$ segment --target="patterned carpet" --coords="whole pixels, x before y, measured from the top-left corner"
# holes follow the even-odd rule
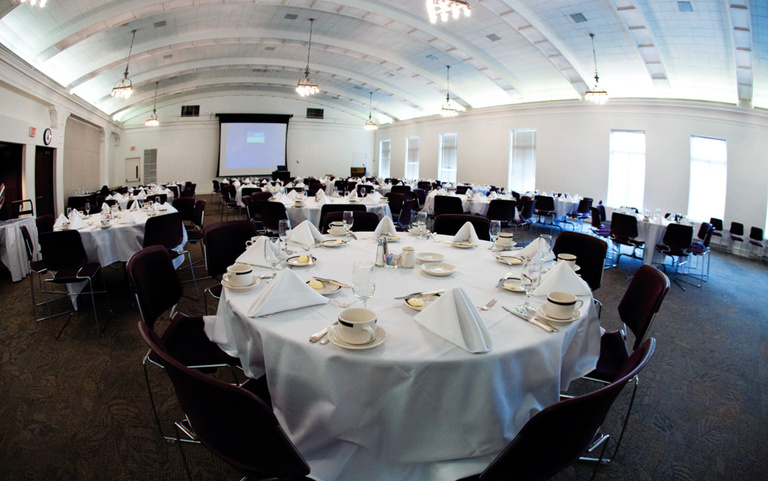
[[[53,336],[65,317],[37,324],[33,319],[28,280],[12,284],[8,272],[0,273],[0,297],[3,307],[0,335],[0,480],[186,480],[177,446],[161,441],[152,420],[140,362],[146,350],[135,329],[139,314],[133,306],[123,267],[105,269],[114,315],[103,338],[98,338],[90,307],[74,317],[58,341]],[[768,268],[758,263],[715,253],[712,260],[712,280],[701,289],[689,286],[686,293],[673,284],[650,335],[658,340],[656,354],[642,375],[638,396],[622,448],[614,461],[599,470],[598,479],[625,480],[768,480],[768,396],[766,392],[768,345]],[[604,303],[603,324],[609,331],[618,327],[616,307],[629,282],[626,278],[640,263],[622,259],[620,268],[606,271],[603,286],[595,295]],[[239,475],[198,446],[185,449],[196,480],[240,479]],[[151,374],[167,430],[180,415],[166,374],[155,369]],[[627,389],[617,402],[606,426],[609,432],[615,432],[629,396]],[[589,479],[591,466],[577,463],[555,479]],[[194,315],[202,315],[203,301],[182,300],[181,311]],[[186,293],[193,294],[192,284],[185,284]],[[200,257],[199,246],[193,246],[192,253]]]

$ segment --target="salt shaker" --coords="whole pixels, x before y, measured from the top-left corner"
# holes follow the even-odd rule
[[[383,237],[378,240],[375,262],[374,265],[377,267],[382,267],[386,265],[387,261],[387,239]]]

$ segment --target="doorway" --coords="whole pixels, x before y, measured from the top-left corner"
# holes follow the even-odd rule
[[[37,216],[48,214],[55,214],[54,197],[54,149],[47,147],[36,147],[35,172],[36,210]]]
[[[12,207],[13,201],[20,200],[22,195],[22,168],[23,148],[23,144],[6,143],[0,142],[0,183],[4,184],[5,190],[3,195],[4,199],[4,203],[0,209],[0,220],[16,217]]]

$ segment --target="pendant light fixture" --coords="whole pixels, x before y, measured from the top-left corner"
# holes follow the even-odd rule
[[[308,47],[307,64],[304,73],[304,77],[300,79],[296,88],[296,92],[303,97],[319,93],[319,88],[316,82],[310,78],[310,70],[309,66],[310,62],[311,45],[312,33],[314,18],[310,18],[310,31]]]
[[[584,99],[600,105],[604,104],[608,100],[608,96],[607,91],[601,89],[599,85],[599,77],[596,62],[596,55],[594,39],[595,35],[591,32],[590,35],[592,42],[593,55],[595,70],[595,76],[594,74],[595,84],[592,90],[587,90],[584,96]]]
[[[44,8],[47,2],[47,0],[20,0],[20,3],[23,4],[27,2],[28,1],[31,7],[32,6],[39,6],[40,8]]]
[[[130,97],[133,91],[131,81],[128,77],[129,71],[129,64],[132,50],[137,30],[132,30],[132,38],[123,79],[113,88],[110,94],[113,97],[123,98],[126,99]]]
[[[145,126],[150,127],[159,127],[159,122],[158,117],[156,111],[156,105],[158,90],[159,82],[156,82],[156,89],[154,103],[153,112],[148,120],[145,121]]]
[[[468,1],[460,0],[426,0],[426,6],[430,20],[433,24],[437,22],[438,17],[445,23],[448,19],[450,15],[453,19],[458,20],[463,12],[466,17],[471,16],[471,12]]]
[[[368,119],[364,125],[364,129],[370,131],[374,131],[378,129],[378,126],[372,120],[372,91],[370,92],[369,109],[369,117]]]
[[[446,100],[442,107],[441,112],[441,116],[446,117],[456,117],[459,113],[457,108],[455,107],[450,98],[450,93],[449,78],[450,66],[448,65],[446,66],[447,72],[446,76],[447,80],[447,93]]]

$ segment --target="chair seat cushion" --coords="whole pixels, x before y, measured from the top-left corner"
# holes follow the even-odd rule
[[[161,336],[168,350],[183,364],[187,366],[198,366],[221,365],[240,366],[240,360],[230,356],[220,349],[218,345],[209,340],[204,331],[204,322],[202,317],[192,317],[180,316],[175,318]],[[149,355],[153,361],[162,364],[159,357],[154,352]]]
[[[621,331],[615,331],[611,332],[606,332],[601,338],[601,346],[600,355],[595,370],[584,376],[589,378],[598,379],[607,382],[612,382],[621,370],[624,364],[629,357],[629,353]]]
[[[702,255],[709,251],[709,248],[706,247],[702,244],[697,242],[691,245],[690,252],[695,255]]]
[[[97,273],[100,268],[100,264],[96,263],[89,263],[81,268],[63,269],[56,272],[54,278],[53,282],[60,283],[70,283],[81,282],[87,278],[92,278]]]

